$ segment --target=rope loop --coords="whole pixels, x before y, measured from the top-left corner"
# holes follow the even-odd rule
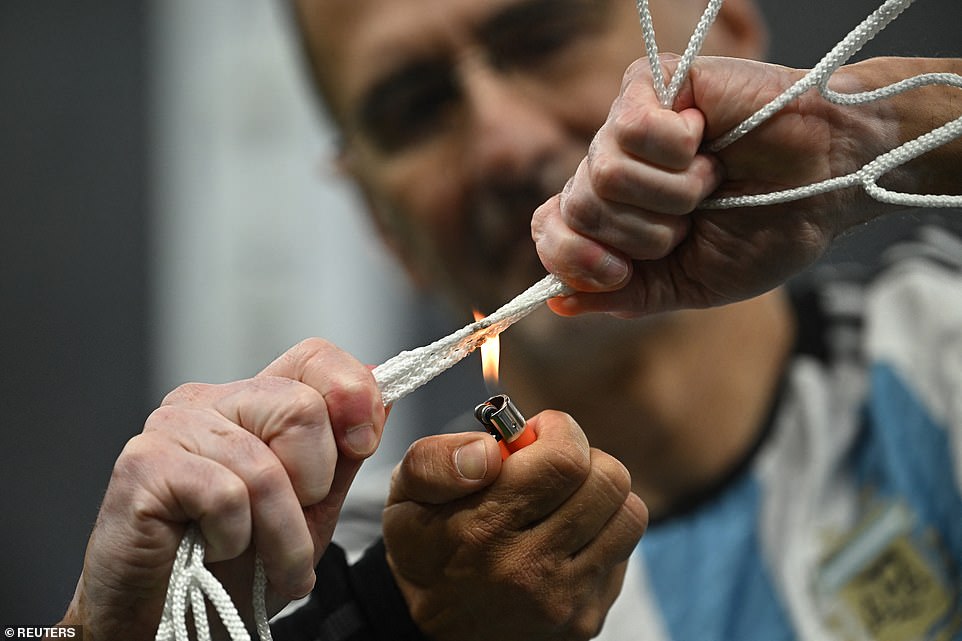
[[[154,641],[190,641],[187,625],[188,616],[192,615],[197,641],[210,641],[211,637],[206,605],[206,601],[210,602],[232,641],[251,641],[251,637],[230,596],[222,585],[204,564],[205,543],[197,525],[192,523],[183,537],[176,553],[161,620]],[[268,623],[265,600],[266,580],[262,563],[258,557],[255,564],[253,598],[254,614],[260,641],[272,641]]]
[[[836,105],[851,106],[885,99],[923,86],[940,85],[962,88],[962,76],[949,73],[928,73],[907,78],[874,90],[851,94],[838,93],[828,88],[831,76],[869,41],[902,13],[915,0],[887,0],[865,19],[823,57],[821,61],[793,85],[720,138],[708,145],[709,151],[720,151],[763,123],[791,102],[812,88],[816,88],[824,99]],[[704,209],[723,209],[784,203],[853,186],[860,185],[869,196],[881,202],[914,207],[962,207],[962,196],[900,193],[883,188],[876,183],[884,174],[931,150],[962,136],[962,117],[940,126],[881,155],[855,172],[844,176],[831,178],[814,184],[768,193],[714,198],[705,201],[698,206]]]

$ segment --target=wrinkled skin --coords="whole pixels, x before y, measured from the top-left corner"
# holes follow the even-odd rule
[[[324,340],[310,339],[292,348],[254,378],[220,385],[186,384],[171,392],[147,420],[143,433],[130,440],[117,461],[87,548],[82,575],[64,623],[84,625],[85,639],[96,641],[153,639],[156,635],[174,555],[188,523],[195,520],[208,544],[206,558],[249,622],[254,545],[265,565],[272,612],[291,599],[308,594],[314,583],[314,567],[329,543],[344,497],[363,459],[375,452],[386,417],[371,370]]]
[[[635,6],[619,0],[413,0],[299,1],[295,3],[315,76],[344,138],[340,165],[357,184],[383,236],[418,282],[444,294],[460,311],[473,307],[491,311],[545,274],[530,237],[531,213],[560,190],[577,168],[618,92],[625,69],[644,52]],[[435,436],[414,445],[396,474],[383,524],[388,560],[417,625],[438,641],[478,638],[527,639],[583,639],[595,635],[620,587],[624,562],[644,528],[643,506],[630,489],[635,481],[607,454],[588,448],[582,437],[565,444],[550,437],[569,420],[542,414],[538,442],[507,460],[498,476],[491,463],[481,483],[468,484],[451,468],[453,436]],[[565,375],[564,362],[585,363],[583,368],[570,368],[571,384],[592,370],[585,360],[608,353],[611,345],[626,344],[649,331],[644,325],[616,325],[608,319],[571,324],[548,315],[528,320],[504,336],[505,352],[533,367],[525,377],[553,396],[526,406],[540,408],[570,402],[555,377]],[[707,50],[748,56],[760,54],[763,39],[751,1],[729,0],[706,44]],[[663,26],[663,48],[679,50],[704,6],[699,0],[653,1],[656,24]],[[628,408],[592,424],[592,439],[637,428],[620,417],[639,415]],[[508,594],[525,614],[507,621],[484,616],[486,606]],[[504,372],[509,391],[518,378],[507,363]],[[614,378],[605,371],[593,383]],[[585,339],[605,348],[590,349]],[[567,426],[570,437],[582,430]]]
[[[530,218],[535,208],[560,191],[578,166],[599,126],[604,122],[627,67],[644,53],[635,6],[619,0],[499,0],[481,4],[464,0],[362,0],[353,3],[299,0],[296,4],[319,83],[344,134],[342,165],[362,190],[382,232],[417,279],[441,291],[458,305],[492,310],[545,274],[530,240]],[[732,37],[729,27],[750,19],[752,3],[736,0],[723,9],[718,28],[707,39],[706,50],[748,56],[760,53],[762,35]],[[697,0],[651,3],[657,25],[663,28],[662,48],[680,50],[704,6]]]
[[[526,640],[579,640],[593,638],[600,630],[606,613],[620,590],[628,557],[647,527],[647,511],[638,496],[630,492],[631,480],[624,466],[608,455],[591,448],[577,424],[567,415],[547,410],[530,420],[527,429],[537,430],[538,440],[501,463],[495,442],[481,435],[461,435],[428,438],[414,444],[396,470],[384,518],[384,531],[390,563],[418,626],[431,638],[468,641],[494,638]],[[453,484],[456,445],[466,439],[485,447],[485,467],[480,479]]]
[[[741,140],[715,154],[705,151],[705,142],[720,137],[799,78],[802,72],[745,60],[699,58],[671,111],[659,107],[647,62],[639,61],[627,70],[621,92],[589,152],[562,193],[539,208],[532,221],[533,236],[544,264],[581,292],[618,291],[595,296],[581,295],[552,303],[556,312],[569,314],[600,310],[644,315],[681,308],[719,305],[746,299],[777,286],[818,258],[839,233],[884,209],[854,188],[808,198],[805,203],[730,210],[697,210],[706,197],[772,192],[854,172],[894,142],[895,136],[876,106],[840,109],[810,93]],[[859,87],[852,74],[841,73],[832,83],[852,92]]]

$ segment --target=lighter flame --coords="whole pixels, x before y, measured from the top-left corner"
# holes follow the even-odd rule
[[[498,384],[499,378],[499,369],[500,339],[497,334],[488,338],[480,347],[482,363],[483,377],[488,387],[493,389]],[[480,320],[485,316],[475,309],[474,316],[476,321]]]

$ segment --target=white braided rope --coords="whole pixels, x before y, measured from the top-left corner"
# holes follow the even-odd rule
[[[949,73],[920,74],[874,90],[851,94],[844,94],[829,89],[827,85],[832,75],[862,47],[904,11],[915,0],[887,0],[855,28],[823,57],[820,62],[792,86],[723,136],[707,146],[710,151],[720,151],[764,122],[792,101],[814,87],[827,101],[840,105],[856,105],[884,99],[927,85],[942,85],[962,88],[962,76]],[[962,136],[962,116],[881,155],[855,172],[808,185],[769,193],[716,198],[703,201],[698,207],[705,209],[722,209],[752,206],[762,206],[788,202],[844,188],[860,185],[868,195],[881,202],[912,207],[962,207],[962,196],[895,192],[878,186],[877,182],[883,175],[917,157]]]
[[[570,289],[555,276],[550,274],[488,316],[426,346],[400,353],[374,369],[373,374],[381,392],[383,405],[388,406],[426,383],[470,354],[488,339],[499,334],[550,298],[569,293]],[[228,593],[203,563],[205,546],[203,538],[195,524],[186,531],[176,554],[162,616],[155,641],[189,641],[186,623],[188,611],[192,612],[198,641],[209,641],[210,635],[204,601],[205,595],[213,605],[233,641],[250,641],[250,637]],[[272,641],[266,604],[266,579],[261,559],[256,558],[253,591],[253,614],[260,641]]]
[[[694,60],[700,51],[711,25],[713,24],[724,0],[710,0],[694,29],[685,50],[680,59],[670,82],[666,86],[663,72],[659,61],[658,50],[651,14],[647,0],[637,0],[637,4],[647,56],[653,79],[653,83],[660,105],[666,109],[671,108]]]
[[[740,207],[761,206],[789,202],[840,189],[859,185],[872,197],[880,202],[911,207],[962,207],[962,195],[916,194],[891,191],[878,185],[877,181],[886,173],[927,152],[962,136],[962,116],[903,144],[878,157],[855,172],[809,185],[769,193],[724,197],[704,201],[699,207],[705,209],[724,209]]]
[[[831,75],[911,4],[915,0],[887,0],[866,18],[829,51],[811,71],[784,92],[712,144],[709,148],[716,151],[726,147],[759,125],[809,89],[817,86],[821,89],[826,85]]]
[[[488,339],[499,334],[550,298],[570,293],[570,289],[554,275],[548,275],[490,315],[428,345],[409,351],[401,352],[373,370],[373,374],[380,387],[383,401],[386,406],[405,396],[429,381],[467,356]]]
[[[490,315],[431,344],[398,354],[374,369],[373,374],[379,386],[385,407],[399,400],[469,355],[489,338],[496,336],[552,297],[568,294],[572,291],[554,275],[548,275]],[[845,95],[827,89],[830,76],[855,53],[915,0],[887,0],[837,45],[813,69],[788,90],[709,146],[710,151],[719,151],[764,122],[791,101],[815,86],[825,99],[839,105],[852,105],[883,99],[925,85],[940,84],[962,88],[962,77],[955,74],[923,74],[872,91]],[[251,641],[227,591],[203,565],[204,541],[196,526],[191,526],[178,548],[156,641],[189,641],[186,623],[188,611],[192,612],[198,641],[208,641],[210,636],[204,601],[205,596],[213,604],[232,641]],[[923,207],[962,207],[962,196],[903,194],[879,187],[876,182],[883,174],[922,154],[962,135],[962,116],[888,152],[849,175],[829,179],[816,184],[772,193],[721,198],[705,201],[700,207],[717,209],[781,203],[859,184],[874,198],[883,202]],[[670,81],[666,86],[647,0],[636,0],[655,89],[661,105],[670,109],[724,0],[710,0]],[[255,623],[260,641],[272,641],[265,601],[266,579],[260,558],[255,561],[253,600]]]
[[[191,525],[182,539],[176,554],[160,623],[155,637],[156,641],[190,641],[186,618],[192,613],[197,641],[210,641],[211,637],[206,609],[205,598],[213,605],[219,618],[233,641],[250,641],[250,636],[230,596],[218,580],[204,565],[204,541],[196,525]],[[262,617],[265,624],[266,636],[261,632],[260,641],[271,640],[270,630],[266,628],[267,615],[264,603],[266,582],[262,565],[259,558],[255,565],[255,574],[253,594],[255,617]]]

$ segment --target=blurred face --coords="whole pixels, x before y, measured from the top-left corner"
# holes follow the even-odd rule
[[[490,311],[544,275],[530,238],[530,215],[537,206],[561,189],[585,153],[595,131],[604,121],[627,66],[645,53],[634,1],[626,0],[296,0],[314,66],[344,135],[344,164],[358,181],[384,234],[418,278],[442,290],[458,303]],[[705,3],[685,0],[652,1],[661,50],[681,50]]]

